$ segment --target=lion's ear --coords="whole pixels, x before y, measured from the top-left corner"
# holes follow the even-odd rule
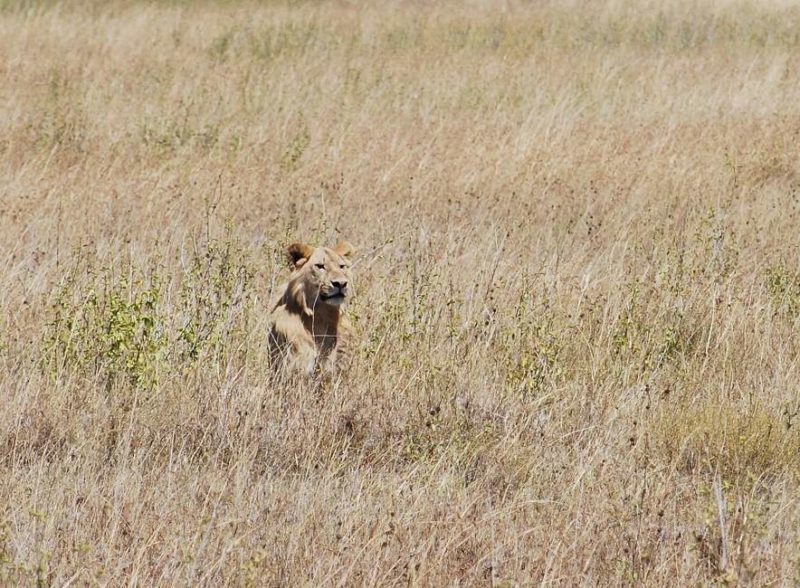
[[[308,259],[314,253],[314,248],[304,243],[295,242],[288,246],[287,250],[289,262],[293,269],[299,269]]]
[[[356,251],[354,247],[350,243],[346,241],[341,241],[335,245],[333,249],[335,252],[344,257],[351,257]]]

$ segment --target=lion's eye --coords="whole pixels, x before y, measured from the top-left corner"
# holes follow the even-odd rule
[[[345,269],[347,266],[344,264],[340,264],[340,269]]]
[[[325,269],[325,265],[322,263],[318,263],[320,264],[315,264],[315,267],[318,269]]]

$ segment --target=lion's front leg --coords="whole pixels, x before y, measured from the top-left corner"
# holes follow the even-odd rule
[[[290,359],[289,368],[293,371],[301,372],[309,375],[313,375],[317,361],[317,352],[314,346],[306,343],[302,343],[296,346]]]
[[[313,374],[317,360],[317,351],[313,339],[305,330],[300,320],[295,317],[279,315],[272,327],[270,334],[270,345],[272,352],[273,365],[279,369],[308,374]]]

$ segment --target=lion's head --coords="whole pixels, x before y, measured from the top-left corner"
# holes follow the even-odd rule
[[[293,270],[289,284],[289,290],[306,314],[313,315],[315,309],[321,304],[331,307],[338,307],[346,302],[352,290],[351,257],[355,250],[348,242],[342,241],[332,248],[311,246],[303,243],[292,243],[288,248],[289,261]]]

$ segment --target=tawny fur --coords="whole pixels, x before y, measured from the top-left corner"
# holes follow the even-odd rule
[[[348,242],[341,242],[333,248],[315,247],[300,243],[293,243],[287,250],[293,271],[288,282],[279,289],[278,298],[271,312],[270,347],[273,365],[292,371],[312,374],[318,369],[333,370],[341,363],[352,334],[352,327],[342,311],[342,306],[348,299],[352,290],[350,258],[355,251]]]

